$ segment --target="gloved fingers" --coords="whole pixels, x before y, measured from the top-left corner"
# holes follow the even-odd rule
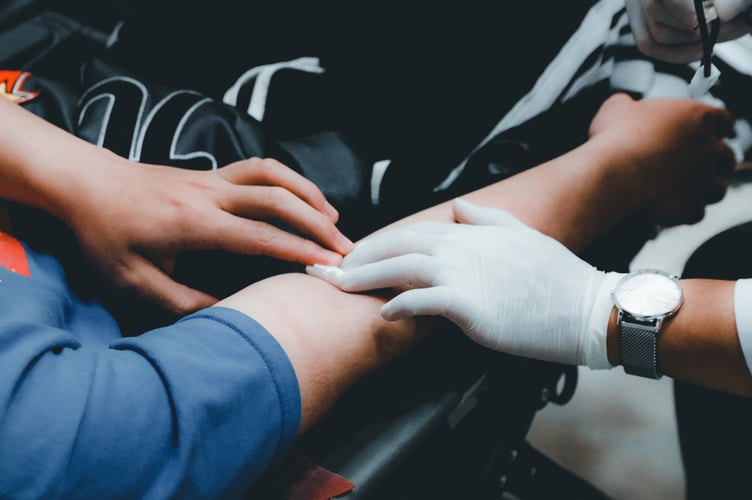
[[[384,319],[391,321],[417,316],[456,316],[456,314],[450,312],[455,301],[453,299],[456,295],[449,286],[437,286],[436,287],[412,289],[401,293],[382,306],[380,313]]]
[[[437,237],[455,230],[456,224],[433,222],[420,222],[381,233],[359,242],[345,258],[341,267],[346,270],[400,255],[412,253],[430,254],[437,243]]]
[[[436,285],[441,275],[441,263],[437,258],[425,255],[412,253],[398,256],[360,266],[355,268],[344,270],[342,274],[338,279],[339,286],[342,290],[350,292],[358,292],[388,288],[419,288]]]
[[[460,198],[456,198],[453,203],[454,216],[456,221],[460,223],[478,225],[492,225],[517,229],[534,230],[528,226],[507,211],[501,209],[484,207],[477,205]]]

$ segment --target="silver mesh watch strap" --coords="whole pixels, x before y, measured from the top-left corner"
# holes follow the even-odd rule
[[[620,332],[621,361],[626,373],[659,380],[663,375],[658,371],[656,352],[657,336],[661,323],[657,320],[643,322],[629,317],[620,317],[619,323]]]

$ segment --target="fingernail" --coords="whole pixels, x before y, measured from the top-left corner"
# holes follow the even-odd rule
[[[339,219],[339,213],[333,205],[332,205],[327,201],[326,200],[324,209],[329,216],[335,221]]]
[[[339,248],[345,253],[349,253],[354,247],[354,243],[342,233],[339,233],[336,239],[336,242]]]
[[[383,319],[387,321],[395,321],[399,319],[396,313],[392,308],[388,307],[389,303],[383,305],[380,310],[380,313]]]
[[[318,259],[322,264],[327,265],[337,266],[343,261],[343,257],[341,254],[327,250],[322,253],[322,258]]]

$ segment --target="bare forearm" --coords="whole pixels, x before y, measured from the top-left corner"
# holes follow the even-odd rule
[[[637,104],[625,96],[607,101],[591,125],[591,139],[571,152],[500,182],[467,194],[463,197],[478,205],[505,209],[529,225],[558,240],[574,251],[581,250],[627,215],[643,210],[651,215],[675,223],[687,222],[683,217],[722,194],[725,184],[714,178],[715,167],[729,162],[730,151],[713,130],[712,124],[733,119],[715,109],[690,101],[660,100]],[[310,277],[274,277],[249,288],[259,299],[250,304],[241,297],[231,299],[231,305],[258,318],[288,349],[301,385],[304,412],[302,429],[319,418],[348,385],[380,366],[419,341],[430,327],[425,318],[389,323],[382,320],[378,311],[385,301],[381,297],[348,294]],[[425,210],[385,227],[382,231],[422,220],[454,222],[453,206],[448,202]],[[675,354],[668,354],[666,373],[679,372],[672,364]]]
[[[300,384],[303,409],[302,431],[306,429],[323,415],[350,385],[414,346],[430,331],[433,320],[425,317],[393,322],[384,321],[378,312],[387,297],[372,295],[344,293],[321,280],[304,275],[285,275],[274,277],[254,284],[237,294],[222,301],[218,305],[238,309],[260,322],[279,340],[291,360]],[[580,248],[630,208],[629,203],[608,205],[608,210],[603,202],[612,193],[613,168],[599,152],[599,146],[592,141],[569,154],[503,181],[466,195],[467,199],[480,204],[505,208],[534,226],[555,236],[575,248]],[[390,228],[420,220],[453,221],[452,205],[446,203],[428,209],[392,224]]]
[[[667,376],[732,393],[752,396],[752,379],[741,349],[736,328],[734,309],[734,281],[692,279],[682,281],[684,292],[684,302],[676,315],[664,324],[657,343],[657,355],[659,370]],[[607,341],[609,361],[615,365],[620,364],[620,350],[617,323],[617,313],[615,308],[610,318]]]
[[[376,295],[344,293],[321,280],[304,274],[288,274],[277,276],[255,283],[238,293],[221,301],[218,305],[237,309],[251,316],[273,334],[287,354],[295,370],[300,388],[302,409],[301,432],[305,431],[325,414],[342,394],[353,384],[417,344],[430,330],[430,320],[408,320],[389,322],[382,319],[378,311],[385,301]]]
[[[505,209],[527,224],[560,241],[575,252],[582,249],[624,217],[641,208],[644,203],[639,188],[640,177],[635,171],[638,166],[628,164],[613,153],[613,147],[604,141],[593,139],[585,144],[555,159],[496,183],[462,196],[467,200],[479,205]],[[452,203],[447,202],[405,218],[384,229],[388,229],[420,220],[430,220],[453,222]]]
[[[0,135],[2,143],[0,150],[0,198],[21,203],[43,209],[59,217],[72,202],[72,193],[80,193],[84,172],[95,173],[96,169],[92,162],[105,158],[111,161],[116,157],[111,152],[88,143],[49,123],[5,99],[0,99]]]

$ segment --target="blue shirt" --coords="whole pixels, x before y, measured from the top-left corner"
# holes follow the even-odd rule
[[[300,417],[299,390],[292,366],[278,343],[261,325],[238,311],[213,306],[188,316],[174,324],[133,337],[122,337],[114,318],[98,303],[84,301],[73,293],[57,259],[27,249],[30,278],[0,267],[0,498],[101,498],[232,497],[244,495],[267,467],[289,449],[297,433]]]

